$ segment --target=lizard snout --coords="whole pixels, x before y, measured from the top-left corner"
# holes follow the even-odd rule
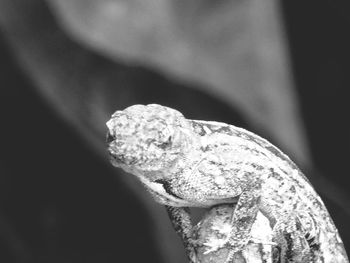
[[[117,138],[109,132],[107,132],[106,140],[107,144],[108,144],[112,142]]]

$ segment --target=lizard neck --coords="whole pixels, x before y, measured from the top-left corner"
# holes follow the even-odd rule
[[[194,134],[191,135],[193,136],[186,136],[182,142],[182,150],[178,157],[169,170],[165,171],[163,172],[165,172],[164,176],[167,177],[172,176],[175,174],[182,174],[189,170],[191,170],[202,158],[201,150],[200,152],[199,150],[201,146],[201,137]]]

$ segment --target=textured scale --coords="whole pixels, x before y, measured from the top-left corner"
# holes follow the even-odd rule
[[[204,121],[188,120],[178,111],[152,103],[150,105],[134,105],[122,111],[117,111],[108,122],[108,148],[113,164],[138,177],[157,202],[166,205],[175,228],[183,239],[191,262],[200,262],[196,255],[196,241],[193,237],[190,215],[186,207],[211,207],[215,205],[233,204],[229,233],[223,242],[205,242],[207,251],[211,253],[226,247],[230,248],[225,262],[232,262],[236,254],[245,250],[252,241],[252,229],[259,213],[267,218],[272,230],[272,241],[280,248],[279,262],[334,262],[345,263],[349,261],[337,230],[324,204],[307,179],[293,162],[277,148],[264,139],[243,129],[223,123]]]

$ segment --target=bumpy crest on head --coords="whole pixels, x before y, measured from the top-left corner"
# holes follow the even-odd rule
[[[177,153],[181,151],[181,136],[180,128],[184,126],[186,121],[182,114],[175,110],[159,105],[152,104],[148,105],[136,105],[129,107],[122,111],[118,111],[113,114],[111,119],[106,123],[109,130],[107,137],[107,141],[109,145],[109,152],[111,156],[113,164],[118,167],[135,169],[147,171],[162,169],[176,158]]]

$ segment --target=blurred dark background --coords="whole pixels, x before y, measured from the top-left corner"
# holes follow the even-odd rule
[[[347,1],[284,1],[280,2],[266,1],[265,9],[257,8],[260,17],[254,15],[257,1],[239,1],[211,3],[207,1],[191,1],[159,6],[152,1],[129,1],[127,9],[142,21],[138,24],[127,24],[135,17],[123,17],[112,23],[104,35],[98,31],[108,23],[99,7],[107,1],[38,1],[0,0],[0,245],[0,262],[119,262],[179,262],[184,259],[180,242],[172,231],[163,209],[152,201],[139,185],[125,174],[110,166],[104,150],[105,123],[113,111],[135,104],[158,103],[179,109],[189,118],[222,121],[247,128],[268,138],[295,159],[310,179],[324,200],[338,228],[346,247],[350,248],[350,197],[348,193],[349,105],[348,101],[350,46],[349,34],[350,24],[348,13],[350,6]],[[143,26],[150,14],[157,14],[155,22],[149,27]],[[247,26],[270,19],[271,15],[277,19],[268,21],[265,28]],[[277,49],[261,49],[258,40]],[[156,12],[157,8],[169,11],[164,17]],[[110,12],[112,17],[120,15],[122,8]],[[184,43],[189,48],[185,50],[178,43]],[[162,23],[162,28],[151,31]],[[138,46],[140,38],[145,45]],[[279,68],[274,71],[275,60]],[[92,21],[86,21],[86,14]]]

